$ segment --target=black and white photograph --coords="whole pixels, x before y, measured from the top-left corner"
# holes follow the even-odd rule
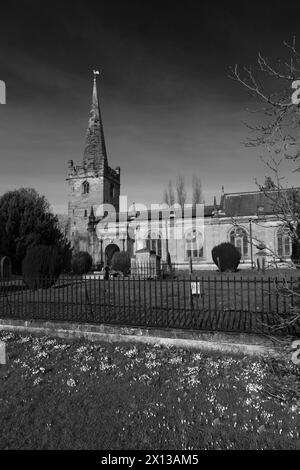
[[[203,451],[300,450],[300,4],[287,0],[260,1],[80,0],[11,0],[0,4],[0,451],[93,451],[93,467],[120,465],[128,469],[144,465],[201,466]]]

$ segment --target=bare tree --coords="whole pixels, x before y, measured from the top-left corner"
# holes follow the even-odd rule
[[[176,185],[177,201],[179,205],[180,205],[183,209],[187,199],[187,195],[185,187],[185,183],[184,179],[182,175],[179,175],[177,179]]]
[[[173,184],[171,180],[169,180],[167,187],[164,191],[163,198],[163,202],[171,207],[174,206],[175,202],[175,196],[173,186]]]
[[[245,145],[260,148],[264,153],[262,159],[273,176],[267,180],[268,184],[262,185],[257,182],[259,188],[271,204],[277,219],[292,238],[293,250],[300,252],[299,228],[300,224],[300,192],[295,188],[289,188],[282,174],[282,166],[287,162],[292,172],[300,172],[300,53],[296,48],[296,38],[294,37],[291,43],[283,42],[288,56],[280,60],[272,61],[258,52],[256,67],[245,66],[241,67],[236,66],[230,68],[230,78],[234,80],[256,99],[258,109],[251,111],[259,115],[258,124],[246,124],[251,134]],[[298,322],[300,317],[299,308],[296,308],[292,323]],[[254,239],[252,243],[256,245],[264,241]],[[280,324],[279,328],[287,324],[285,320]],[[291,295],[290,289],[286,289],[287,295]],[[291,326],[291,317],[287,323]],[[275,260],[278,254],[273,253]],[[238,225],[236,219],[233,224]],[[298,296],[298,292],[293,293]]]
[[[202,185],[201,181],[199,177],[194,175],[193,178],[192,184],[193,190],[193,194],[192,201],[193,205],[200,204],[204,203],[203,202]]]
[[[282,165],[286,162],[292,165],[291,171],[295,172],[300,171],[300,99],[295,99],[300,93],[297,89],[300,75],[300,53],[296,48],[296,38],[294,37],[291,43],[283,42],[288,56],[281,60],[272,61],[258,52],[257,63],[255,67],[244,66],[240,68],[236,65],[230,68],[230,77],[244,87],[256,100],[260,105],[254,112],[259,113],[261,124],[247,125],[252,135],[246,142],[247,146],[261,147],[267,156],[261,158],[271,173],[272,188],[257,183],[258,186],[272,202],[276,214],[286,228],[295,242],[297,242],[297,227],[299,223],[300,202],[298,192],[292,189],[288,191],[286,182],[281,172]]]
[[[256,146],[264,144],[269,152],[272,150],[273,154],[280,155],[296,164],[295,171],[300,171],[300,136],[299,132],[300,126],[300,52],[296,48],[296,38],[294,37],[291,43],[283,42],[287,52],[287,56],[280,60],[272,61],[258,52],[256,67],[246,66],[239,68],[237,64],[231,68],[229,77],[244,87],[259,103],[259,107],[254,112],[262,113],[261,124],[247,125],[253,136],[247,140],[247,145]]]

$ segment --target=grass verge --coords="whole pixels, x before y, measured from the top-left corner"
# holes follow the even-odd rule
[[[190,450],[213,449],[300,449],[300,413],[299,384],[300,372],[298,367],[285,359],[263,359],[186,351],[163,347],[116,345],[104,343],[92,344],[86,341],[71,341],[1,332],[0,339],[6,343],[9,357],[7,366],[0,366],[0,423],[0,449],[149,449],[154,450],[167,449]]]

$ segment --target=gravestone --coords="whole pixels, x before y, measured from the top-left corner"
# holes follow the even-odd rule
[[[0,278],[3,279],[9,279],[11,276],[11,262],[9,258],[5,256],[6,257],[2,257],[0,261]]]
[[[265,249],[265,248],[261,246],[262,247],[258,247],[258,251],[255,254],[255,264],[258,271],[260,271],[260,270],[264,272],[266,268],[267,262],[267,258],[268,254]]]
[[[156,255],[156,253],[146,248],[136,251],[135,257],[131,258],[131,275],[141,277],[146,279],[149,278],[153,278],[160,277],[161,273],[161,260],[160,256]]]
[[[4,342],[0,341],[0,365],[5,365],[6,363],[6,346]]]

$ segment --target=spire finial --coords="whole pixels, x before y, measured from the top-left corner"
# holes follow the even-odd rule
[[[100,74],[99,70],[95,70],[95,68],[93,71],[94,81],[96,81],[97,75],[101,75]]]

